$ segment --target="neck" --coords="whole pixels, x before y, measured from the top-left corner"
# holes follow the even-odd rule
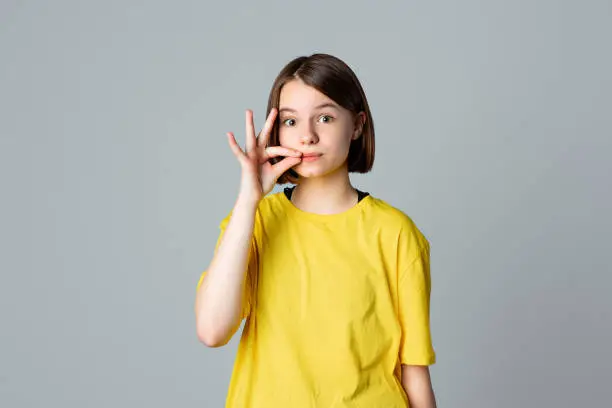
[[[358,200],[358,195],[356,190],[351,184],[347,169],[338,169],[338,171],[321,177],[302,178],[292,193],[291,201],[295,206],[303,211],[320,214],[333,214],[343,212],[357,204]]]

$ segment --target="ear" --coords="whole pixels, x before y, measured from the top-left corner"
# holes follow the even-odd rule
[[[354,122],[354,129],[352,137],[352,140],[356,140],[361,136],[363,132],[363,128],[366,122],[366,116],[365,112],[361,111],[355,115]]]

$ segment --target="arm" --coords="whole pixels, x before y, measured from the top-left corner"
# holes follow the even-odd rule
[[[218,347],[226,344],[237,330],[242,319],[243,295],[253,232],[257,205],[253,201],[239,198],[235,205],[230,219],[216,251],[196,295],[195,310],[197,335],[200,341],[210,347]]]
[[[432,387],[429,366],[407,365],[402,364],[402,385],[409,399],[409,408],[437,408],[435,397]]]
[[[222,237],[217,246],[215,254],[197,291],[195,306],[197,337],[205,344],[211,347],[221,346],[227,343],[237,330],[242,319],[246,274],[250,268],[249,261],[254,261],[255,256],[250,256],[256,215],[259,202],[274,186],[280,175],[301,161],[301,152],[279,146],[266,146],[275,121],[277,110],[271,109],[263,130],[256,138],[252,110],[246,110],[246,152],[238,145],[232,132],[227,133],[229,144],[242,169],[239,195]],[[287,156],[273,166],[268,160],[278,156]]]

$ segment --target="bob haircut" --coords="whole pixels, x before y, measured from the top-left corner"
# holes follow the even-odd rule
[[[349,172],[366,173],[370,171],[373,165],[375,154],[375,137],[373,121],[366,97],[358,78],[348,65],[338,58],[328,54],[319,53],[308,56],[298,57],[289,62],[280,72],[274,82],[269,95],[266,116],[267,117],[273,108],[279,109],[280,96],[283,86],[290,81],[298,79],[322,93],[344,108],[355,114],[363,111],[366,117],[361,136],[351,142],[347,159]],[[299,176],[293,169],[289,169],[278,178],[276,184],[299,183]],[[268,146],[280,146],[279,135],[279,126],[280,122],[277,116],[271,132]],[[276,163],[284,157],[276,157],[271,159],[271,163]]]

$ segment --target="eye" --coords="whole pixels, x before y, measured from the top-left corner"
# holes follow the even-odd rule
[[[332,121],[333,119],[334,118],[328,115],[322,115],[319,119],[319,121],[322,121],[324,123],[328,123]]]
[[[293,126],[295,124],[295,120],[293,119],[285,119],[284,121],[283,119],[283,124],[285,124],[287,126]],[[290,122],[292,123],[289,123]]]

